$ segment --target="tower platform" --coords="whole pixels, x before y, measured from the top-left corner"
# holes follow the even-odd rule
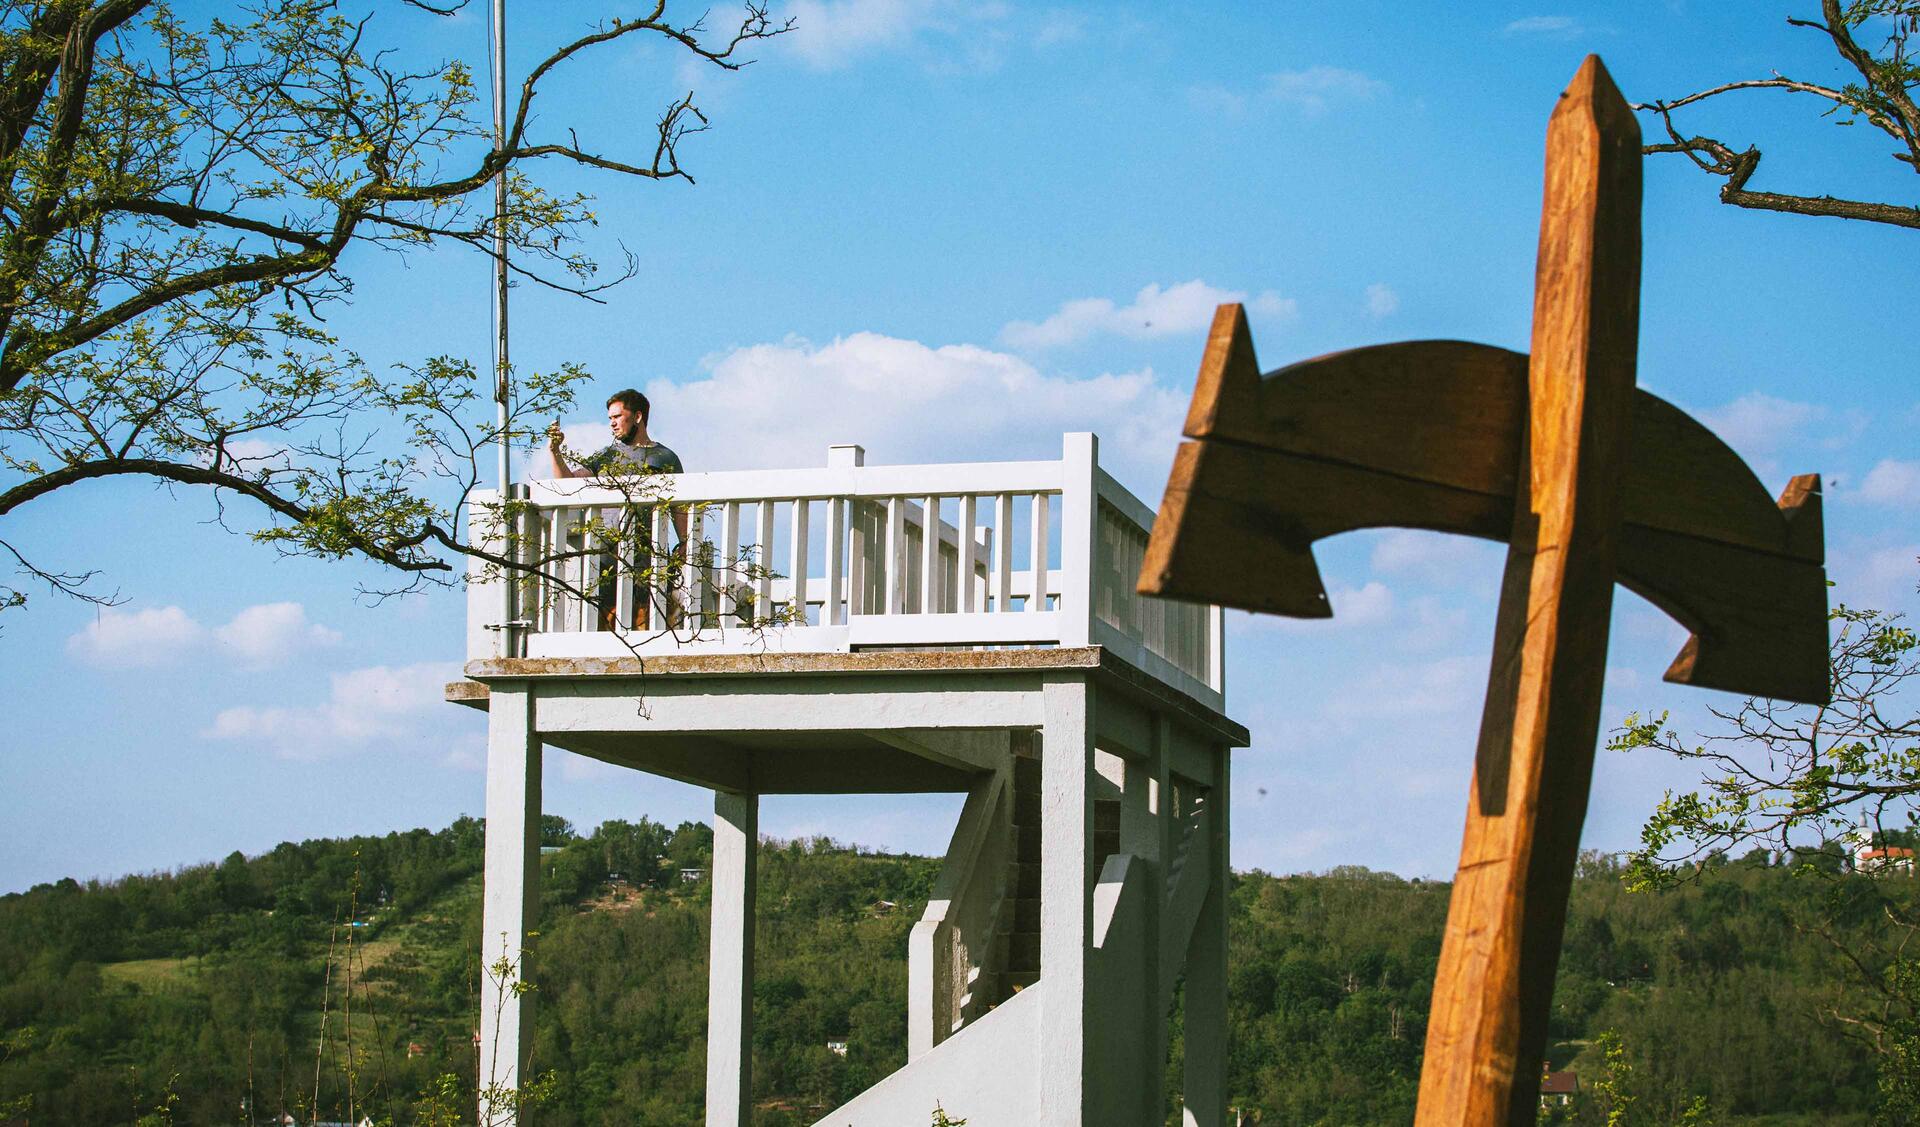
[[[865,467],[858,447],[834,447],[828,469],[673,475],[640,508],[630,493],[578,481],[531,483],[506,513],[518,530],[504,541],[549,573],[535,582],[474,577],[466,678],[446,687],[449,701],[489,712],[484,959],[499,980],[482,995],[482,1123],[512,1122],[535,992],[518,991],[537,903],[541,752],[548,745],[715,791],[707,1124],[750,1122],[754,892],[759,794],[956,792],[967,796],[930,903],[909,941],[909,1065],[820,1121],[838,1126],[927,1122],[935,1103],[976,1126],[1163,1123],[1167,1016],[1176,981],[1185,980],[1186,1121],[1218,1125],[1225,1115],[1225,910],[1229,753],[1249,738],[1224,712],[1224,651],[1219,610],[1141,598],[1132,592],[1153,515],[1099,467],[1093,435],[1066,435],[1060,462]],[[596,530],[639,508],[654,525],[649,558],[594,545]],[[689,549],[669,558],[673,509],[687,512]]]

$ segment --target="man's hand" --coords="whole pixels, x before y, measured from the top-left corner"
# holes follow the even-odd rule
[[[562,451],[565,439],[558,416],[547,429],[548,446],[555,477],[563,479],[589,476],[588,471],[570,466]]]

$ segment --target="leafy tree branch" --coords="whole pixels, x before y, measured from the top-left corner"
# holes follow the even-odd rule
[[[669,100],[637,159],[599,151],[569,129],[536,137],[535,99],[560,70],[589,67],[618,41],[652,37],[722,70],[747,66],[746,50],[789,29],[752,0],[721,34],[668,17],[664,1],[593,27],[536,63],[521,82],[500,139],[480,112],[471,72],[458,60],[422,63],[391,20],[451,15],[466,3],[407,0],[350,13],[339,0],[265,0],[192,23],[161,0],[0,2],[0,540],[27,579],[64,594],[93,599],[88,570],[36,564],[6,529],[13,511],[88,482],[135,475],[243,500],[266,524],[252,535],[284,551],[328,558],[360,556],[398,570],[403,584],[455,578],[461,554],[524,571],[518,552],[487,553],[463,534],[483,448],[498,439],[527,448],[544,421],[565,408],[585,371],[515,372],[505,430],[492,418],[492,373],[450,356],[376,373],[325,326],[327,309],[352,298],[355,247],[406,253],[438,245],[464,245],[490,257],[501,234],[518,277],[588,298],[636,273],[633,255],[608,272],[583,248],[582,235],[598,222],[587,195],[548,192],[528,174],[551,158],[639,180],[691,179],[678,146],[709,123],[690,94]],[[488,186],[503,173],[509,187],[505,218],[495,218]],[[0,607],[24,602],[24,591],[0,587]]]

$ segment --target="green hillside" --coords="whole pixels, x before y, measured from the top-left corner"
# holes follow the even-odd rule
[[[476,1065],[472,1040],[484,978],[479,967],[481,825],[466,818],[445,829],[282,845],[262,856],[84,886],[68,879],[0,899],[0,1124],[236,1124],[280,1114],[412,1124],[470,1120]],[[1551,1065],[1579,1073],[1584,1095],[1555,1121],[1724,1124],[1865,1123],[1876,1102],[1875,1060],[1835,1017],[1860,1002],[1841,966],[1877,924],[1832,910],[1850,878],[1808,879],[1759,860],[1714,866],[1675,892],[1629,895],[1610,866],[1590,859],[1576,885],[1555,1009]],[[543,1125],[697,1123],[704,1081],[707,883],[681,871],[706,868],[712,836],[704,825],[608,822],[586,836],[548,818],[544,916],[530,974],[539,991],[534,1069],[554,1077],[535,1121]],[[1348,867],[1318,876],[1239,875],[1232,893],[1231,1076],[1236,1101],[1260,1124],[1408,1123],[1448,887]],[[770,844],[763,852],[755,993],[757,1123],[806,1123],[905,1062],[905,947],[938,867],[927,858],[874,855],[819,841]]]

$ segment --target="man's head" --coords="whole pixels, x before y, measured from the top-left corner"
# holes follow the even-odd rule
[[[616,440],[631,444],[646,438],[650,404],[643,394],[633,389],[624,389],[613,394],[606,402],[608,421],[612,435]]]

